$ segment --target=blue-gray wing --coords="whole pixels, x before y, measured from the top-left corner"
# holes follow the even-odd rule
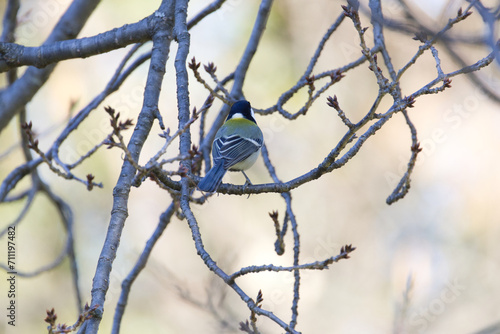
[[[224,161],[224,169],[229,169],[234,165],[246,159],[261,148],[263,143],[262,139],[258,138],[244,138],[238,135],[232,135],[228,136],[223,136],[215,140],[213,144],[213,153],[214,163],[220,160]]]

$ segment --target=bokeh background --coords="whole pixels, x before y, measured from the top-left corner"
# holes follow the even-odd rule
[[[419,98],[410,112],[422,147],[412,178],[412,188],[405,198],[390,206],[384,203],[405,170],[410,154],[411,136],[402,115],[395,115],[345,167],[291,192],[301,239],[301,262],[321,260],[338,253],[343,244],[353,244],[357,249],[349,260],[333,264],[329,270],[302,273],[298,329],[304,333],[472,333],[500,322],[500,247],[499,177],[500,109],[464,76],[453,78],[452,87],[441,94]],[[122,333],[237,333],[238,323],[250,317],[246,305],[204,266],[196,251],[186,222],[174,219],[155,248],[150,261],[133,286],[122,327]],[[350,72],[315,103],[306,116],[290,122],[278,115],[257,116],[280,179],[287,181],[316,167],[347,130],[334,111],[325,104],[327,95],[336,95],[345,113],[354,121],[359,120],[371,106],[377,93],[376,79],[365,64]],[[267,108],[301,76],[325,31],[341,12],[342,1],[289,1],[275,1],[269,24],[245,82],[244,92],[255,108]],[[245,266],[263,264],[291,265],[293,240],[287,235],[285,256],[274,254],[274,227],[267,213],[277,209],[282,220],[285,206],[278,193],[248,197],[214,195],[205,206],[194,206],[207,251],[227,273]],[[103,150],[74,171],[81,176],[92,173],[105,187],[88,192],[82,184],[57,178],[43,165],[40,174],[73,208],[80,284],[84,299],[89,302],[92,280],[110,217],[113,189],[124,157],[117,149]],[[66,122],[72,102],[81,108],[103,89],[128,48],[85,59],[62,62],[28,106],[28,119],[32,120],[43,150],[50,146]],[[218,11],[191,29],[191,53],[201,63],[215,62],[220,79],[234,70],[247,42],[259,5],[257,1],[230,0]],[[168,194],[149,181],[131,191],[128,218],[113,270],[100,332],[109,333],[122,279],[128,274],[171,199]],[[72,324],[78,316],[67,259],[59,267],[31,279],[17,278],[18,310],[16,333],[44,333],[45,309],[55,308],[59,321]],[[65,232],[55,210],[41,194],[17,230],[17,265],[19,271],[31,271],[51,262],[65,245]],[[62,147],[63,156],[70,160],[102,140],[110,129],[103,107],[110,104],[128,118],[136,118],[140,108],[148,65],[141,66],[116,93],[108,98]],[[253,298],[261,288],[265,307],[287,321],[290,317],[293,278],[291,273],[263,273],[244,276],[238,282]],[[40,45],[68,4],[68,0],[22,1],[18,41],[30,45]],[[159,2],[111,1],[101,3],[79,36],[89,36],[142,19],[156,9]],[[360,56],[357,34],[347,19],[327,44],[314,73],[342,66]],[[444,1],[410,1],[411,8],[431,27],[442,27],[464,2]],[[0,180],[23,161],[16,121],[0,134]],[[159,107],[168,128],[177,128],[173,43]],[[406,96],[436,77],[435,63],[430,53],[424,55],[400,82]],[[400,68],[412,57],[420,44],[407,36],[387,30],[386,42],[395,66]],[[477,13],[453,29],[460,36],[477,36],[485,29]],[[161,147],[160,129],[156,123],[141,156],[142,164]],[[23,202],[0,205],[1,229],[14,220],[23,206]],[[470,64],[490,53],[486,47],[455,46]],[[190,76],[190,105],[200,107],[208,93]],[[498,65],[490,66],[481,72],[485,84],[500,91]],[[248,173],[254,183],[271,182],[261,158]],[[401,18],[403,11],[397,2],[383,1],[386,16]],[[299,110],[307,95],[303,90],[285,105],[291,111]],[[260,317],[258,323],[263,333],[282,333],[273,322]],[[457,69],[442,48],[438,47],[445,72]],[[209,2],[190,1],[191,18]],[[225,182],[244,183],[243,175],[227,174]],[[7,283],[0,278],[1,300],[6,300]],[[217,101],[207,117],[212,120],[222,104]],[[410,280],[409,302],[402,302]],[[26,179],[18,187],[18,192],[29,185]],[[176,143],[167,155],[176,156]],[[4,263],[7,252],[2,248],[0,258]],[[361,16],[365,27],[369,25],[369,18]],[[0,76],[0,85],[6,86],[5,76]],[[385,99],[380,111],[391,104]],[[6,1],[0,1],[2,14]]]

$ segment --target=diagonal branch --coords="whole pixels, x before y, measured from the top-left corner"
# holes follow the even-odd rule
[[[224,3],[227,0],[216,0],[210,4],[206,7],[199,13],[188,22],[187,25],[188,30],[190,29],[197,24],[207,16],[219,9]]]
[[[236,292],[252,311],[259,315],[265,316],[272,320],[288,332],[293,334],[297,334],[299,333],[274,314],[259,307],[256,304],[238,285],[230,280],[230,276],[223,271],[210,256],[204,247],[197,221],[190,207],[189,196],[190,189],[187,182],[183,182],[182,192],[180,200],[180,207],[185,217],[190,228],[195,246],[198,254],[204,262],[207,267],[218,276]]]
[[[410,178],[414,168],[418,155],[422,150],[418,141],[417,135],[417,131],[415,126],[409,117],[408,113],[406,110],[402,112],[404,116],[411,133],[412,146],[411,147],[411,156],[409,161],[407,165],[407,170],[394,190],[388,197],[385,202],[390,205],[395,202],[404,197],[408,192],[410,188]]]

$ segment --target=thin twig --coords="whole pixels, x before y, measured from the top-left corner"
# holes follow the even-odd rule
[[[412,145],[411,148],[411,156],[408,163],[406,172],[405,173],[398,184],[393,191],[386,200],[386,203],[390,205],[395,202],[404,197],[408,192],[410,188],[410,178],[414,168],[418,155],[422,150],[418,141],[416,128],[410,118],[407,111],[403,111],[403,114],[411,132]]]
[[[418,51],[415,54],[406,65],[401,68],[396,77],[398,81],[402,76],[417,60],[420,56],[434,44],[449,30],[457,23],[463,20],[469,16],[471,12],[469,11],[473,4],[470,4],[463,13],[461,9],[454,19],[450,19],[444,28],[442,29],[436,34],[431,38],[425,41],[423,45],[419,47]]]
[[[337,262],[343,259],[348,259],[350,253],[357,248],[350,245],[347,245],[342,247],[338,255],[333,256],[327,259],[299,265],[287,266],[278,266],[270,264],[257,266],[255,265],[242,268],[238,271],[234,273],[229,276],[230,281],[233,281],[238,278],[245,275],[252,273],[258,273],[266,271],[279,272],[288,272],[300,270],[322,270],[329,269],[329,265]]]

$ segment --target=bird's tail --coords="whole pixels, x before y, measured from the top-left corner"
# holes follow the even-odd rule
[[[198,184],[198,188],[202,191],[207,192],[215,192],[222,181],[222,179],[225,174],[227,170],[223,168],[223,163],[221,162],[215,164]]]

